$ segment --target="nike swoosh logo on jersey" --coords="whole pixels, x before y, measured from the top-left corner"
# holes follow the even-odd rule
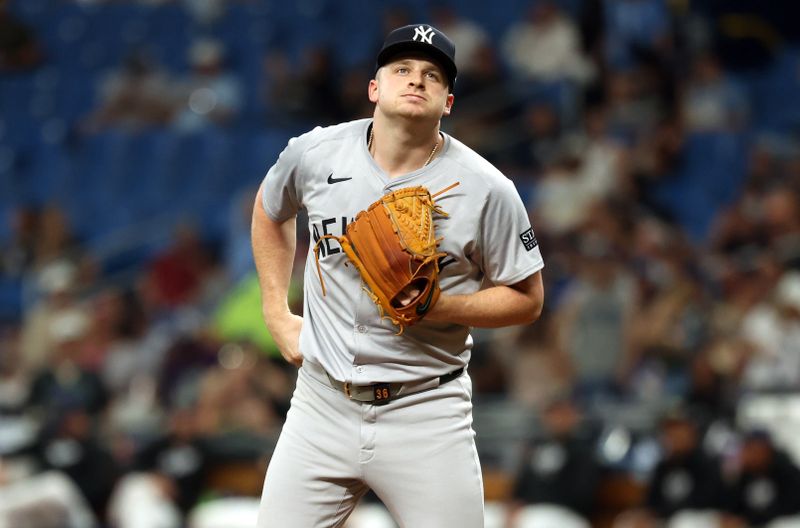
[[[416,306],[416,315],[423,315],[429,310],[434,291],[434,287],[431,287],[428,295],[424,302]]]
[[[328,176],[327,181],[328,184],[333,184],[349,180],[353,179],[351,178],[353,177],[339,178],[335,178],[333,177],[333,173],[332,173]]]

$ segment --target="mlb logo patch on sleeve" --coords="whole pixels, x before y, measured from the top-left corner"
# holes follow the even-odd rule
[[[520,238],[526,250],[529,251],[536,247],[539,244],[531,228],[529,228],[521,234],[520,233]]]

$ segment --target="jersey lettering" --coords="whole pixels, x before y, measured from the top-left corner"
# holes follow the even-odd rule
[[[312,224],[312,237],[315,243],[319,241],[323,236],[328,235],[342,236],[346,231],[347,221],[347,217],[343,216],[336,218],[325,218],[318,224]],[[336,242],[328,238],[320,245],[320,257],[321,259],[331,254],[336,254],[342,251]],[[331,226],[335,225],[339,221],[339,230],[335,233]]]

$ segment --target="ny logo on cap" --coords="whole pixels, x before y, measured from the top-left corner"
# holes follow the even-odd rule
[[[431,27],[426,28],[421,25],[415,28],[415,32],[412,40],[417,41],[418,39],[427,44],[432,44],[432,39],[435,34]]]

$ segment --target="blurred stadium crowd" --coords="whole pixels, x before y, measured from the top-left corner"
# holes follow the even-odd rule
[[[416,21],[431,22],[455,40],[459,67],[454,113],[442,127],[484,155],[514,180],[528,207],[545,258],[546,308],[541,320],[529,327],[477,332],[470,373],[475,386],[475,429],[485,472],[488,526],[659,526],[800,526],[800,97],[800,4],[749,0],[545,0],[373,2],[362,0],[0,0],[0,432],[0,527],[238,527],[234,512],[252,508],[293,388],[294,372],[283,363],[264,327],[249,246],[249,220],[255,188],[289,137],[313,126],[372,115],[365,93],[376,51],[387,29]],[[209,520],[213,505],[232,504],[221,525]],[[299,277],[293,295],[299,309]]]

